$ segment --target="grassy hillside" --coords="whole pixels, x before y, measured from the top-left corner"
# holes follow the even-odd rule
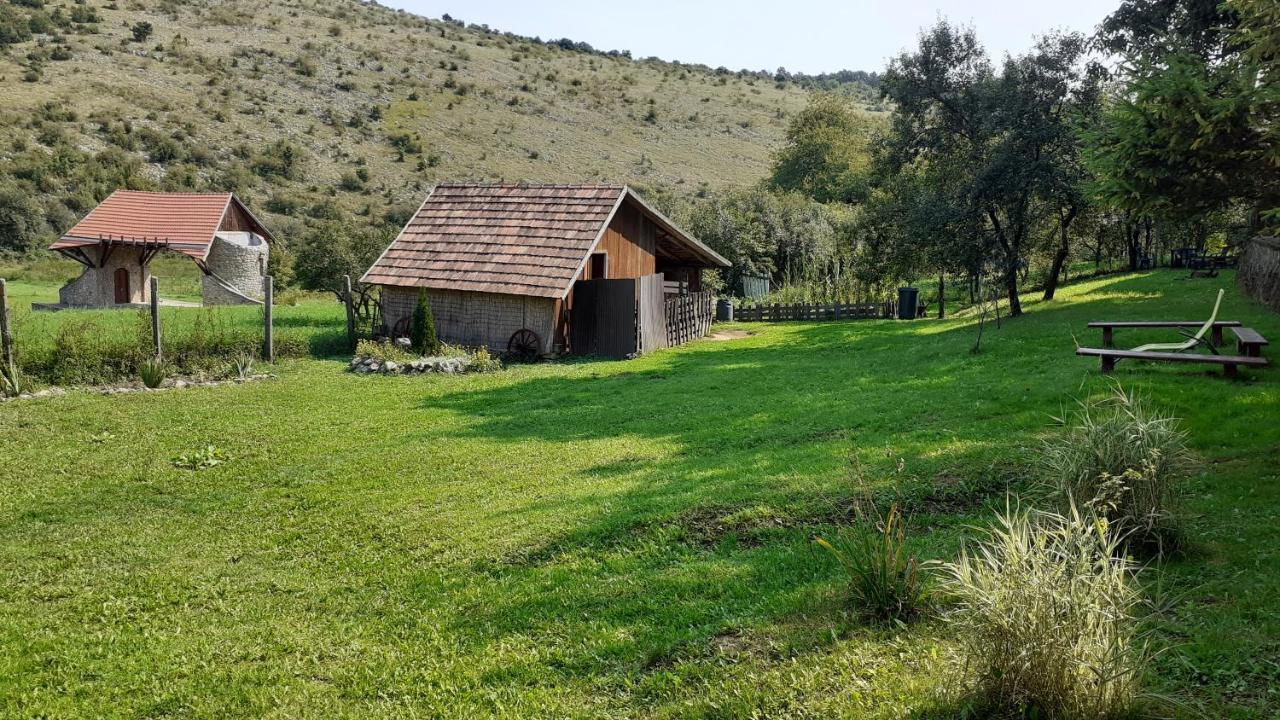
[[[0,121],[0,191],[16,181],[40,189],[45,234],[58,229],[92,206],[93,197],[116,185],[236,190],[278,227],[285,217],[326,217],[336,208],[392,220],[415,207],[426,187],[443,178],[661,183],[693,189],[754,182],[765,174],[788,117],[807,102],[805,89],[765,78],[573,50],[345,0],[241,2],[165,2],[48,0],[40,11],[11,5],[6,12],[43,16],[31,38],[9,45],[0,59],[0,91],[6,99]],[[104,159],[77,178],[68,165],[92,165],[95,154],[115,150]]]
[[[953,658],[954,639],[942,621],[869,628],[845,612],[841,571],[809,538],[836,532],[857,489],[848,467],[852,456],[878,489],[898,488],[924,559],[948,558],[1004,505],[1006,487],[1037,500],[1034,463],[1053,416],[1073,397],[1112,391],[1093,360],[1072,356],[1072,338],[1093,318],[1201,315],[1218,286],[1229,290],[1222,313],[1276,337],[1280,318],[1236,293],[1230,276],[1195,282],[1163,272],[1098,280],[1066,288],[1055,302],[1028,301],[1028,316],[987,332],[982,354],[972,355],[973,316],[942,321],[742,324],[750,338],[699,342],[625,362],[591,361],[520,366],[490,376],[424,377],[352,376],[339,361],[305,361],[279,366],[278,380],[233,387],[105,397],[89,393],[0,405],[0,667],[0,716],[246,717],[922,717]],[[1277,563],[1277,371],[1267,368],[1235,383],[1193,366],[1120,365],[1117,380],[1184,419],[1198,462],[1187,487],[1190,552],[1142,573],[1148,587],[1171,598],[1151,627],[1160,655],[1147,680],[1188,703],[1186,717],[1265,717],[1274,710],[1280,620]],[[176,468],[169,460],[212,442],[231,459],[200,472]],[[1161,339],[1166,333],[1130,331],[1124,343]]]

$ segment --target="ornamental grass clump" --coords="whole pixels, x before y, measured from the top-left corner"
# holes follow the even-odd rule
[[[906,525],[899,508],[895,503],[883,517],[876,513],[865,513],[856,526],[828,540],[819,536],[814,541],[833,555],[848,576],[848,597],[850,608],[863,619],[874,622],[904,621],[916,615],[926,604],[926,591],[917,558],[909,546]]]
[[[1160,553],[1180,543],[1179,513],[1184,479],[1191,459],[1178,419],[1153,409],[1136,396],[1117,387],[1109,396],[1080,401],[1073,415],[1061,420],[1066,430],[1045,444],[1043,458],[1045,472],[1055,492],[1064,505],[1073,501],[1105,518],[1132,542]]]
[[[168,365],[158,358],[150,358],[140,363],[138,369],[138,373],[141,380],[145,387],[152,389],[158,388],[169,375],[169,369]]]
[[[1140,680],[1150,656],[1139,627],[1147,605],[1135,581],[1135,565],[1121,554],[1120,537],[1104,517],[1077,512],[1073,506],[1067,515],[1021,510],[1008,510],[975,549],[963,550],[957,562],[940,565],[943,588],[954,603],[946,615],[956,629],[964,662],[965,690],[974,709],[982,716],[1034,717],[1046,720],[1109,719],[1129,716],[1142,696]]]

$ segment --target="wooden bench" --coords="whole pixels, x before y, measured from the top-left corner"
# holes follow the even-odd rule
[[[1232,356],[1223,355],[1159,352],[1140,352],[1107,348],[1077,348],[1076,354],[1082,356],[1096,356],[1101,358],[1101,371],[1108,374],[1114,370],[1116,362],[1121,359],[1132,359],[1152,361],[1170,362],[1222,364],[1224,376],[1232,378],[1238,377],[1238,366],[1263,367],[1268,364],[1266,358],[1236,355]]]
[[[1237,339],[1237,351],[1239,355],[1250,357],[1260,357],[1262,352],[1263,347],[1269,344],[1267,340],[1259,333],[1255,330],[1251,328],[1237,327],[1230,328]]]
[[[1103,332],[1103,346],[1109,348],[1114,347],[1114,328],[1198,328],[1204,325],[1204,321],[1097,321],[1088,323],[1089,328],[1101,328]],[[1240,321],[1216,321],[1211,330],[1211,341],[1214,347],[1221,347],[1224,341],[1223,336],[1223,328],[1241,326]]]

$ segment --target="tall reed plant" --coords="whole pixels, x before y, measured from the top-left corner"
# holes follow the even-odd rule
[[[1042,459],[1046,477],[1064,505],[1072,500],[1102,516],[1141,545],[1161,551],[1179,544],[1181,537],[1179,519],[1184,480],[1192,460],[1178,419],[1154,409],[1134,394],[1117,387],[1107,396],[1079,401],[1073,413],[1059,420],[1065,429],[1045,443]]]
[[[1105,518],[1071,509],[1065,515],[1010,508],[976,547],[963,551],[956,562],[941,564],[943,589],[954,602],[947,615],[958,634],[965,670],[964,690],[980,716],[1034,717],[1046,720],[1104,720],[1127,717],[1143,697],[1140,681],[1150,657],[1140,625],[1148,607],[1135,579],[1135,566],[1121,554],[1121,537]]]

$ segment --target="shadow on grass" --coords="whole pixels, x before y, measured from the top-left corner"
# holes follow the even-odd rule
[[[701,342],[633,361],[566,363],[573,372],[520,378],[479,389],[448,390],[425,403],[468,420],[450,427],[445,437],[576,445],[584,453],[604,442],[634,442],[639,449],[590,464],[568,476],[574,492],[543,494],[493,516],[495,525],[520,524],[531,516],[576,518],[568,528],[479,563],[478,571],[491,582],[523,588],[469,615],[463,624],[500,635],[550,631],[560,623],[606,624],[633,638],[601,653],[616,662],[645,664],[644,657],[669,655],[688,643],[704,643],[738,621],[775,623],[806,611],[805,596],[831,586],[836,570],[828,559],[814,556],[809,537],[844,521],[855,484],[847,475],[851,455],[872,488],[905,501],[926,550],[940,557],[953,552],[961,526],[1013,491],[1027,491],[1041,436],[1065,401],[1102,386],[1092,361],[1074,357],[1072,335],[1100,317],[1197,317],[1202,293],[1167,294],[1161,278],[1139,276],[1091,281],[1087,295],[1029,304],[1029,314],[987,334],[982,354],[970,354],[975,331],[971,320],[910,322],[875,321],[759,327],[763,334],[728,342]],[[1125,383],[1142,383],[1158,396],[1203,394],[1225,408],[1244,399],[1245,387],[1177,369],[1134,365],[1120,375]],[[586,671],[598,658],[587,652],[562,661],[569,670]],[[1225,308],[1243,317],[1254,311],[1238,295]],[[579,582],[596,571],[613,581]],[[1116,297],[1133,298],[1132,306],[1116,304]]]

